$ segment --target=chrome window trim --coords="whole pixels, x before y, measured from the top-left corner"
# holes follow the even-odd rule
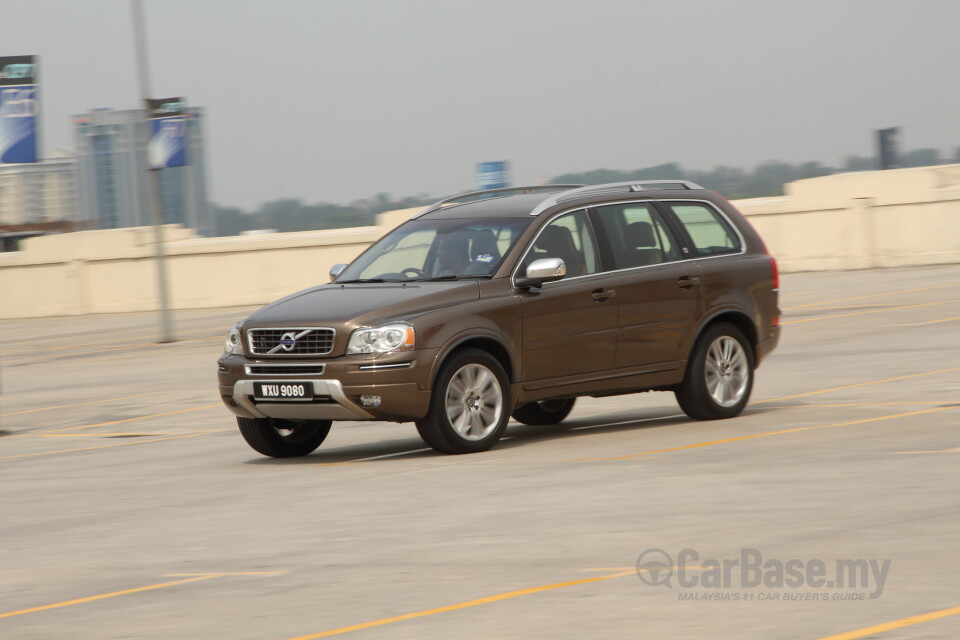
[[[746,242],[739,229],[722,210],[713,203],[707,200],[692,198],[646,198],[644,199],[631,199],[619,201],[598,203],[593,205],[580,205],[557,213],[541,226],[515,265],[510,277],[512,287],[517,288],[516,279],[519,268],[527,256],[543,229],[558,217],[575,211],[611,205],[628,204],[639,204],[663,202],[693,202],[706,204],[719,213],[726,222],[735,232],[740,242],[740,251],[736,253],[728,253],[710,256],[701,256],[647,265],[605,271],[562,279],[554,282],[544,283],[543,288],[574,280],[605,275],[615,275],[641,269],[646,269],[699,261],[741,256],[746,253]]]
[[[337,332],[335,328],[331,327],[292,327],[288,326],[278,327],[251,327],[244,329],[247,336],[247,344],[249,351],[249,355],[256,356],[283,356],[288,357],[329,355],[333,350],[336,340]],[[252,332],[265,330],[282,331],[303,331],[326,330],[332,332],[331,343],[331,347],[327,352],[303,353],[282,353],[278,352],[270,353],[258,353],[254,349]]]
[[[629,181],[586,186],[565,191],[546,198],[537,205],[529,215],[538,216],[547,209],[570,199],[579,197],[578,193],[584,195],[591,193],[601,193],[609,191],[616,193],[620,187],[628,187],[628,192],[637,192],[645,190],[643,185],[679,184],[688,190],[705,190],[702,186],[687,180],[642,180],[638,181]]]

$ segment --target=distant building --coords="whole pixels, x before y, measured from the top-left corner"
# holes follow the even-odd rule
[[[146,150],[150,128],[141,109],[121,110],[98,109],[73,117],[80,181],[80,208],[84,217],[96,220],[102,229],[152,225],[148,203],[147,161]],[[204,109],[194,107],[186,109],[191,116],[188,121],[188,166],[160,169],[164,223],[180,223],[204,235],[210,235],[212,227],[205,177]]]
[[[82,217],[78,204],[77,162],[73,152],[66,150],[61,150],[54,153],[51,158],[34,163],[12,164],[0,164],[0,226],[25,225],[64,221],[76,221]]]

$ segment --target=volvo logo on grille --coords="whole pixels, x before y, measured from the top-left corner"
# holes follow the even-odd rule
[[[287,332],[282,335],[280,341],[280,345],[283,350],[288,352],[293,350],[296,345],[296,340],[294,332]]]

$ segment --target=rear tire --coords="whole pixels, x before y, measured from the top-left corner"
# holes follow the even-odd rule
[[[438,452],[451,454],[474,453],[490,449],[502,436],[510,416],[510,388],[507,376],[498,360],[488,353],[478,349],[468,348],[455,353],[444,363],[434,385],[429,412],[425,418],[416,422],[418,431],[425,442]]]
[[[264,455],[276,458],[298,457],[310,454],[319,447],[329,433],[332,424],[331,420],[298,421],[274,419],[269,418],[257,419],[238,417],[237,420],[240,432],[246,442],[255,450]]]
[[[568,416],[575,403],[576,398],[562,398],[528,403],[516,408],[512,415],[515,420],[524,424],[537,426],[558,424]]]
[[[675,391],[676,398],[681,408],[689,417],[700,420],[726,419],[739,415],[747,404],[752,390],[754,373],[754,356],[752,347],[740,329],[729,323],[718,323],[707,328],[700,337],[692,353],[683,382]]]

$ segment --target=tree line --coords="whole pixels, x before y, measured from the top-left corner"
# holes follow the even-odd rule
[[[563,174],[550,180],[554,184],[574,183],[587,185],[638,180],[654,180],[668,178],[691,180],[730,199],[765,197],[783,195],[785,183],[844,172],[874,170],[879,166],[875,157],[848,156],[842,167],[832,167],[816,162],[794,164],[777,161],[763,162],[751,170],[723,166],[707,171],[685,169],[677,163],[669,163],[628,171],[605,169]],[[248,212],[238,208],[211,205],[214,223],[213,236],[229,236],[256,229],[267,229],[282,232],[357,227],[376,224],[376,214],[387,211],[431,204],[438,199],[423,194],[394,200],[387,193],[380,194],[346,205],[324,203],[308,204],[299,199],[285,198],[265,203],[255,211]],[[955,149],[953,158],[942,158],[936,149],[925,148],[900,153],[899,161],[902,167],[930,166],[939,164],[960,163],[960,148]]]

